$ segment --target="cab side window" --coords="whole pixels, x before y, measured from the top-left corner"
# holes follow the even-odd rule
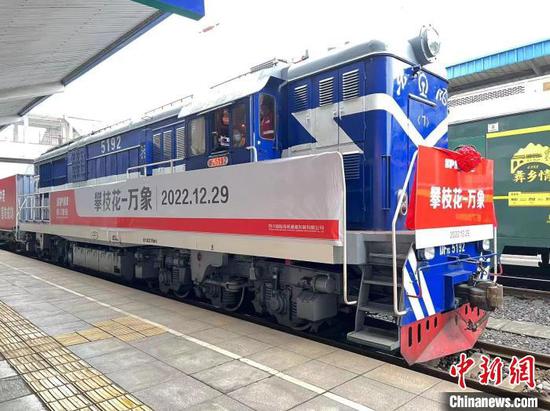
[[[269,140],[274,140],[276,136],[275,129],[276,131],[275,122],[275,100],[273,96],[266,94],[260,94],[260,132],[261,138]]]
[[[237,103],[232,109],[232,147],[247,147],[247,130],[246,121],[247,105],[244,103]]]
[[[214,120],[212,135],[212,143],[213,151],[222,151],[227,149],[230,145],[230,112],[228,107],[218,109],[214,113]]]
[[[204,117],[200,117],[192,120],[189,127],[190,131],[190,152],[191,156],[204,154],[206,150],[205,127],[205,121]]]

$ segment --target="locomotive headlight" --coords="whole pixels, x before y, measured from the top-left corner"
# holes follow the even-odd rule
[[[489,251],[491,248],[491,240],[489,239],[484,239],[482,242],[482,247],[484,251]]]
[[[435,248],[433,247],[426,247],[428,248],[420,249],[419,251],[419,255],[420,259],[427,260],[432,260],[435,256]]]
[[[441,45],[439,34],[432,26],[428,26],[424,32],[423,44],[424,46],[424,51],[427,57],[435,58],[439,54]]]
[[[439,34],[433,26],[429,25],[430,26],[423,26],[418,36],[410,40],[415,56],[421,65],[427,64],[433,62],[440,51],[441,45]]]

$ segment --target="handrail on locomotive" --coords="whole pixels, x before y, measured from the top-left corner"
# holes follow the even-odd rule
[[[145,172],[143,173],[139,172],[139,175],[146,175],[146,171],[148,167],[158,166],[162,164],[169,164],[170,169],[170,173],[174,173],[174,165],[176,162],[183,161],[186,159],[184,158],[175,158],[177,159],[173,159],[156,162],[150,163],[145,164],[136,166],[128,167],[126,171],[126,176],[128,180],[130,178],[131,170],[139,170],[139,171],[143,170]]]
[[[403,186],[398,193],[398,200],[392,221],[392,263],[393,295],[393,309],[396,316],[400,317],[407,314],[407,310],[399,310],[398,284],[397,263],[397,258],[396,229],[397,221],[401,212],[402,206],[406,197],[407,189],[418,155],[418,149],[413,154],[405,180]],[[402,276],[402,286],[404,289],[404,276]]]
[[[137,170],[141,172],[137,176],[147,175],[146,171],[148,167],[159,166],[163,164],[169,164],[170,169],[170,173],[174,173],[175,169],[174,168],[175,163],[184,161],[186,159],[183,157],[179,158],[144,164],[136,166],[128,167],[126,171],[126,178],[129,179],[131,174],[131,170]],[[245,149],[251,151],[251,162],[258,162],[258,155],[257,150],[255,146],[247,146]],[[140,171],[143,170],[143,172]]]

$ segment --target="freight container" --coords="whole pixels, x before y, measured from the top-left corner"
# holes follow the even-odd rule
[[[14,175],[0,180],[0,241],[4,242],[14,240],[14,236],[18,226],[18,221],[31,219],[31,208],[25,204],[25,199],[32,198],[31,194],[35,191],[34,175]]]
[[[460,145],[473,145],[486,157],[495,160],[495,203],[498,223],[498,248],[508,254],[541,255],[541,265],[548,265],[550,244],[550,109],[531,110],[535,107],[542,107],[550,105],[550,77],[536,79],[454,96],[450,100],[449,147],[454,148]]]

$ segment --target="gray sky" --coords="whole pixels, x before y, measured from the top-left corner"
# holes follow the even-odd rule
[[[477,0],[448,1],[426,0],[411,1],[399,0],[372,1],[364,0],[206,0],[206,17],[197,22],[177,16],[172,16],[119,52],[68,86],[64,93],[52,97],[36,108],[33,112],[55,115],[71,115],[111,122],[137,116],[146,111],[191,93],[198,89],[247,71],[252,66],[275,57],[295,59],[308,49],[311,55],[320,54],[329,47],[338,46],[347,41],[357,42],[376,38],[392,42],[405,41],[417,34],[422,24],[432,24],[439,30],[442,40],[441,63],[447,65],[537,41],[550,38],[550,26],[548,22],[550,2],[530,0],[515,1]],[[220,25],[206,33],[198,33],[204,28],[217,23]]]

